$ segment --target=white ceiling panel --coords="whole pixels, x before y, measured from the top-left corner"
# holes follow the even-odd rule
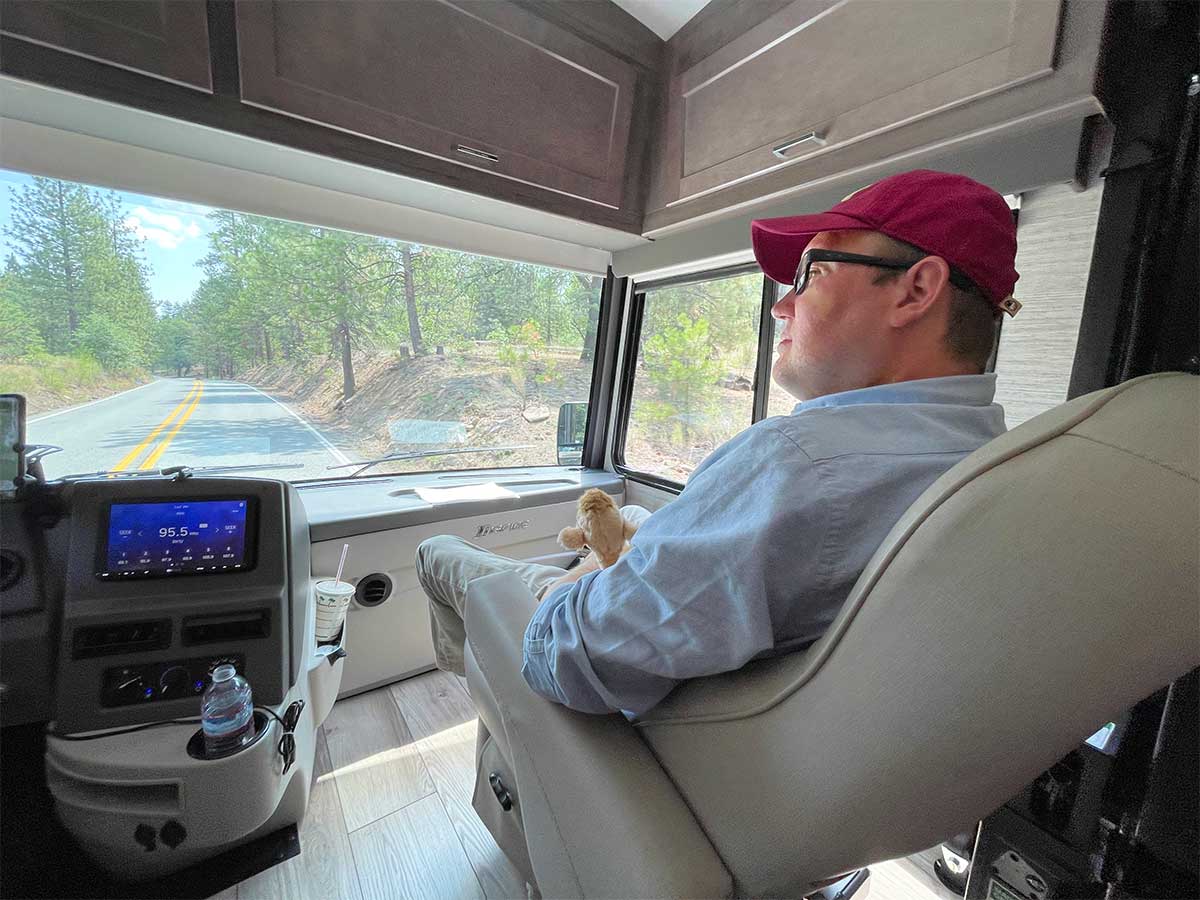
[[[613,0],[616,4],[639,20],[661,38],[667,41],[703,7],[707,4],[708,0]]]

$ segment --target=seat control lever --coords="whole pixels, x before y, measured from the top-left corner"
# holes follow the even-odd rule
[[[488,775],[489,782],[498,801],[504,811],[511,811],[513,804],[512,799],[508,790],[501,780],[499,773],[493,772]]]

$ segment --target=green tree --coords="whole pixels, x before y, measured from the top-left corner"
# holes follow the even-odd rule
[[[148,285],[148,272],[135,237],[124,226],[116,195],[57,180],[35,177],[30,185],[10,190],[13,212],[12,224],[5,231],[13,255],[6,269],[6,295],[10,303],[23,309],[22,327],[34,326],[47,351],[60,354],[83,350],[125,368],[145,365],[151,357],[155,316]]]
[[[491,339],[496,341],[498,358],[506,368],[509,378],[521,400],[522,412],[528,405],[530,383],[546,383],[545,368],[540,363],[545,354],[546,345],[535,322],[529,321],[521,325],[515,325],[493,332]]]
[[[157,354],[154,361],[159,368],[173,372],[176,377],[182,377],[194,364],[194,329],[186,317],[185,308],[165,306],[156,328],[156,346]]]
[[[10,257],[4,273],[0,275],[0,360],[17,360],[45,352],[45,346],[35,320],[27,312],[27,305],[17,296],[23,285],[15,258]]]
[[[669,438],[676,444],[689,444],[694,432],[703,429],[705,419],[713,410],[718,392],[717,379],[721,369],[720,362],[712,358],[709,322],[702,317],[691,322],[686,315],[678,314],[673,325],[661,327],[643,343],[643,362],[645,374],[653,388],[654,396],[639,405],[641,416],[646,424],[670,428]]]

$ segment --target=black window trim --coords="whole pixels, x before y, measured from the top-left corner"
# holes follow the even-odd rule
[[[623,347],[620,389],[617,401],[617,412],[613,423],[612,462],[614,471],[626,479],[676,494],[683,490],[685,484],[627,466],[625,459],[625,447],[636,365],[647,293],[655,290],[761,272],[757,263],[749,262],[659,279],[632,285],[629,317]],[[754,388],[749,427],[763,417],[767,401],[767,389],[770,383],[771,350],[770,345],[773,329],[770,310],[775,298],[775,284],[763,274],[762,299]]]
[[[582,466],[589,469],[603,470],[613,398],[613,385],[616,372],[621,320],[623,316],[629,279],[615,276],[610,265],[607,271],[601,294],[595,345],[593,349],[594,361],[589,394],[589,402],[582,459]]]

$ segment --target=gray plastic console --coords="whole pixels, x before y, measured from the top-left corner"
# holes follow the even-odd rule
[[[258,479],[194,477],[178,480],[169,478],[107,479],[73,484],[69,501],[70,542],[64,583],[53,716],[58,733],[75,733],[168,719],[199,716],[204,677],[216,661],[230,659],[250,682],[256,703],[278,705],[296,682],[305,656],[303,627],[309,588],[309,541],[307,520],[296,490],[284,481]],[[253,565],[245,570],[139,578],[101,578],[109,510],[113,502],[165,502],[248,497],[253,511],[247,523],[247,544],[254,543]]]

